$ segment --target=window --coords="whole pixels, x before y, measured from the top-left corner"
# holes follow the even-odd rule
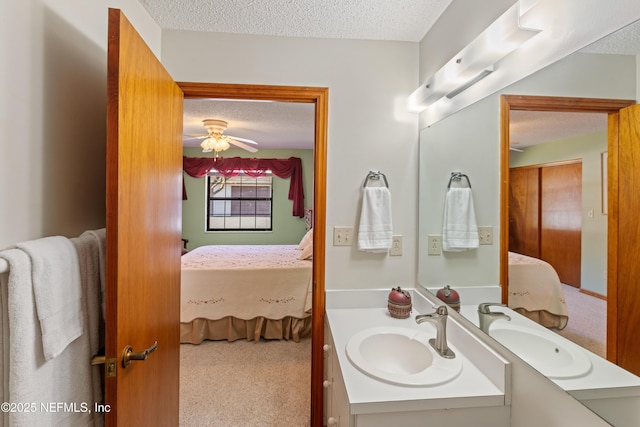
[[[272,177],[271,173],[255,178],[240,174],[234,177],[226,178],[218,173],[211,171],[207,177],[208,196],[207,201],[207,231],[218,231],[222,230],[233,231],[272,231]]]

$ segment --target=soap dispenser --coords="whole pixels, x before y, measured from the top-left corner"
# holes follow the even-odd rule
[[[412,309],[411,295],[408,291],[402,290],[400,286],[398,286],[390,291],[388,298],[388,310],[391,316],[395,318],[405,319],[409,317]]]

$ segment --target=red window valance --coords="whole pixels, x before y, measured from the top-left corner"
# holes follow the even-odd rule
[[[268,169],[279,178],[290,178],[290,186],[288,198],[293,201],[293,216],[304,217],[304,198],[302,164],[301,158],[291,157],[287,159],[263,158],[243,158],[239,157],[225,158],[199,158],[183,156],[183,168],[186,173],[193,177],[198,178],[205,177],[210,170],[215,170],[222,175],[226,177],[231,177],[243,173],[252,177],[258,177],[264,175]],[[183,185],[183,199],[186,199],[186,192]]]

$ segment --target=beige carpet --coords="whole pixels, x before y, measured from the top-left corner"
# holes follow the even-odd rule
[[[307,338],[298,343],[291,341],[206,341],[199,345],[181,344],[180,401],[180,426],[268,427],[273,426],[310,426],[310,381],[311,339]]]
[[[597,354],[604,358],[606,357],[606,326],[607,314],[606,301],[580,292],[577,288],[563,284],[562,286],[569,315],[569,320],[567,326],[562,330],[556,332],[568,339]]]

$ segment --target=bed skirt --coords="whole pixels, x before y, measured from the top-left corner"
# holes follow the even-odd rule
[[[300,319],[290,316],[277,320],[260,317],[249,320],[244,320],[229,316],[218,320],[214,320],[199,318],[187,323],[180,323],[181,343],[199,344],[205,340],[223,340],[234,341],[239,339],[254,340],[258,341],[261,337],[265,339],[282,339],[297,342],[311,334],[311,316]]]
[[[549,328],[564,329],[567,324],[568,320],[568,316],[559,315],[553,314],[545,310],[531,311],[525,309],[520,307],[521,308],[512,308],[513,310],[526,317],[545,327]]]

